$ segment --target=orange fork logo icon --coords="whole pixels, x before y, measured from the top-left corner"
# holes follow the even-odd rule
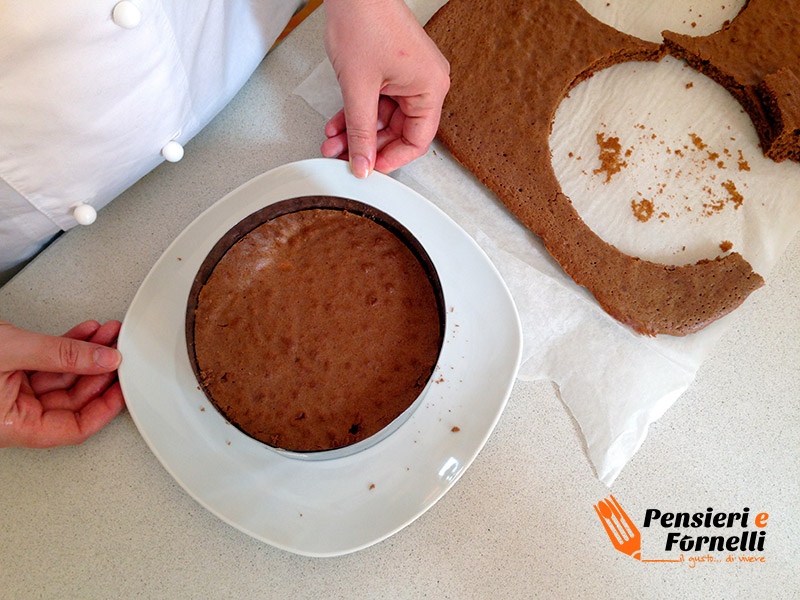
[[[594,507],[610,539],[617,550],[637,560],[641,560],[641,539],[639,531],[614,497],[610,494],[610,499],[601,500]]]

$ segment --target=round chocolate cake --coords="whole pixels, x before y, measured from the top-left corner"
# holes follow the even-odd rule
[[[195,370],[205,394],[229,421],[248,435],[273,447],[302,452],[335,449],[368,438],[388,425],[414,402],[429,380],[437,360],[443,339],[443,310],[441,294],[419,257],[396,232],[361,214],[334,208],[309,208],[270,218],[233,243],[215,263],[205,283],[202,268],[189,302],[190,318],[186,328]]]

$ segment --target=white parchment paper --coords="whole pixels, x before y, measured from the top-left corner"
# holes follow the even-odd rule
[[[609,243],[632,255],[669,264],[684,264],[724,254],[728,242],[769,282],[769,270],[800,228],[800,165],[789,162],[778,164],[764,158],[749,117],[722,87],[669,56],[659,63],[626,63],[601,71],[572,90],[557,111],[550,140],[554,169],[563,189],[589,226]],[[489,191],[435,142],[427,155],[394,173],[396,177],[420,191],[457,221],[482,246],[506,280],[519,310],[525,336],[521,380],[549,379],[557,383],[562,399],[582,429],[588,454],[600,480],[610,486],[645,439],[650,424],[660,417],[689,386],[704,358],[737,315],[736,311],[696,334],[681,338],[669,336],[641,337],[607,315],[586,290],[575,285],[532,234],[517,221]],[[625,32],[658,42],[663,28],[695,35],[711,33],[737,14],[744,0],[722,3],[703,0],[643,3],[637,0],[581,1],[595,17]],[[295,91],[326,118],[332,116],[343,104],[332,66],[325,60]],[[619,171],[613,174],[601,169],[599,141],[617,139]],[[440,0],[408,2],[423,23],[444,3]]]

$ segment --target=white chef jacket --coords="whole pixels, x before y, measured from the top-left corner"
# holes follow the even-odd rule
[[[0,0],[0,273],[35,254],[55,233],[77,225],[73,210],[84,203],[83,214],[102,207],[164,160],[161,151],[172,140],[183,145],[204,127],[244,84],[293,14],[305,3],[300,0]]]

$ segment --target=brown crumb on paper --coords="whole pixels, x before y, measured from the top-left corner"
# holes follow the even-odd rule
[[[631,204],[634,216],[641,222],[646,222],[652,217],[654,210],[653,203],[647,199],[643,199],[638,202],[634,200],[631,201]]]
[[[728,180],[728,181],[721,183],[722,187],[725,188],[729,195],[728,200],[734,204],[734,208],[737,209],[742,205],[743,199],[742,195],[737,191],[735,185],[732,181]]]
[[[451,429],[451,432],[459,432],[460,430],[461,429],[457,426],[453,426]]]
[[[720,248],[722,252],[727,252],[731,250],[733,246],[732,242],[731,242],[727,240],[723,240],[719,245]]]
[[[693,87],[693,82],[690,82],[685,85],[686,89],[689,89]]]
[[[750,171],[750,167],[747,161],[744,159],[743,154],[741,150],[738,150],[739,159],[738,161],[738,165],[739,171]]]
[[[606,136],[604,133],[596,133],[596,139],[597,143],[600,148],[599,159],[601,164],[600,168],[594,170],[593,174],[605,174],[606,178],[604,183],[608,183],[613,175],[619,172],[622,168],[627,166],[627,162],[622,159],[622,149],[620,143],[619,137]]]
[[[689,134],[689,135],[697,149],[702,150],[706,148],[708,146],[703,141],[701,137],[696,134],[692,133]]]
[[[371,485],[370,483],[369,490],[371,490],[375,489],[375,485],[373,482]]]
[[[737,190],[735,185],[732,181],[728,180],[720,184],[728,193],[727,197],[720,198],[714,196],[710,188],[704,188],[713,199],[709,202],[703,204],[703,216],[708,217],[715,213],[720,212],[729,204],[733,204],[736,211],[743,204],[743,196]]]

